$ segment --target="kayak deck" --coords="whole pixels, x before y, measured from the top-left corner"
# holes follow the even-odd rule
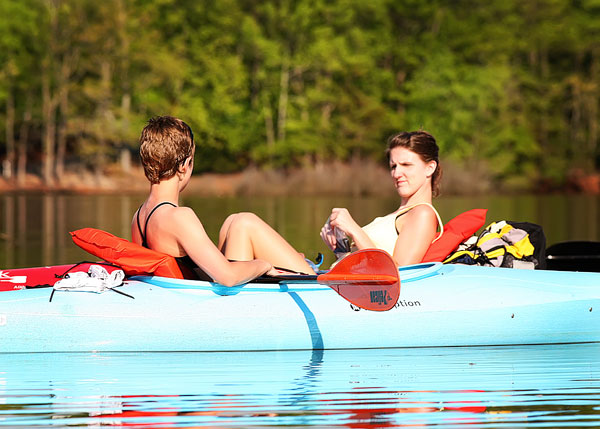
[[[224,351],[368,348],[494,345],[600,342],[600,274],[521,270],[453,265],[425,264],[400,269],[401,289],[398,304],[387,312],[359,311],[325,285],[298,280],[272,284],[255,283],[229,288],[212,283],[151,277],[136,277],[129,280],[119,289],[134,298],[108,291],[100,294],[78,292],[56,292],[49,303],[51,289],[32,289],[0,293],[0,352],[133,351]]]

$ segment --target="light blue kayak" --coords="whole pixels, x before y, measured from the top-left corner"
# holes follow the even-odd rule
[[[118,289],[132,297],[110,291],[102,293],[56,291],[49,303],[52,288],[0,292],[0,352],[177,351],[240,351],[496,345],[600,342],[600,273],[542,271],[436,264],[411,265],[400,270],[401,285],[400,298],[395,308],[385,312],[359,310],[331,289],[312,281],[289,281],[279,284],[252,283],[242,286],[230,288],[207,282],[150,277],[138,277],[128,280]]]

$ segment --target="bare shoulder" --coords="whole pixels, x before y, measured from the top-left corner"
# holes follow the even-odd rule
[[[186,207],[175,207],[172,212],[174,217],[180,219],[193,218],[197,219],[197,217],[195,213],[192,208]]]
[[[437,217],[434,210],[431,206],[425,204],[421,204],[421,205],[416,206],[410,210],[407,214],[411,214],[416,217],[432,218],[436,218]]]
[[[183,228],[184,230],[190,228],[199,228],[204,229],[200,220],[192,209],[188,207],[175,207],[170,214],[170,220],[173,224],[169,226],[178,229]]]
[[[437,224],[437,216],[435,212],[430,205],[421,204],[409,210],[405,215],[398,218],[397,221],[402,219],[404,225],[408,224],[415,225],[422,225]]]

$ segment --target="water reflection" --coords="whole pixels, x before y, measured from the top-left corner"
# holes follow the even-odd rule
[[[53,251],[56,245],[55,232],[55,206],[56,196],[54,195],[47,194],[43,196],[42,227],[42,265],[51,265],[54,255]]]
[[[73,245],[68,232],[82,227],[96,227],[126,238],[130,237],[131,216],[144,199],[144,195],[77,195],[50,193],[46,194],[9,194],[0,195],[0,265],[4,267],[25,267],[52,264],[65,264],[86,260],[91,257]],[[394,198],[301,197],[295,198],[196,198],[187,194],[181,202],[193,208],[202,220],[209,235],[216,240],[220,226],[228,214],[240,211],[251,211],[257,213],[284,235],[299,250],[312,258],[320,251],[326,255],[326,264],[334,258],[320,240],[318,232],[333,207],[348,207],[359,223],[365,224],[374,218],[397,208],[398,201]],[[445,222],[463,211],[478,207],[488,208],[487,222],[505,219],[538,223],[543,226],[549,243],[570,240],[600,240],[600,196],[566,195],[518,196],[442,197],[435,202]]]
[[[470,424],[480,427],[596,426],[600,424],[600,375],[598,369],[600,344],[474,348],[404,349],[234,353],[47,354],[0,354],[0,425],[47,426],[57,422],[63,425],[145,425],[149,427],[207,425],[218,427],[280,425],[367,427],[426,426],[460,427]]]
[[[14,264],[14,250],[15,246],[14,239],[15,220],[14,222],[15,214],[15,206],[13,198],[9,198],[4,205],[4,230],[2,234],[2,238],[5,242],[6,264],[7,267],[12,267]]]

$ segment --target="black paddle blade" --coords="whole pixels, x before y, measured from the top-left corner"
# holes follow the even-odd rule
[[[547,269],[551,270],[566,271],[600,272],[600,242],[586,241],[569,241],[554,244],[546,249],[546,255]]]

